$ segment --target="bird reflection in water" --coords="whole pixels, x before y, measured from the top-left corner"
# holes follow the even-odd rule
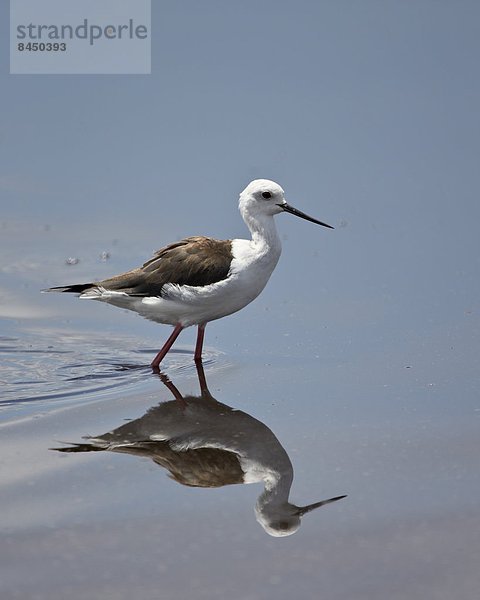
[[[195,487],[220,487],[225,485],[263,482],[264,488],[256,503],[255,512],[257,520],[268,534],[276,537],[287,536],[296,532],[300,526],[302,516],[315,509],[344,498],[344,494],[304,506],[297,506],[289,502],[289,495],[293,479],[293,467],[287,453],[271,430],[261,422],[244,412],[232,408],[215,400],[209,392],[201,362],[197,365],[201,396],[183,396],[167,376],[159,372],[160,378],[172,393],[175,399],[150,408],[145,415],[98,437],[86,437],[85,443],[54,449],[63,452],[111,451],[147,457],[168,471],[171,478],[184,485]]]

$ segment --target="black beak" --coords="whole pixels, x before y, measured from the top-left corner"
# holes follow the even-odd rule
[[[299,210],[293,207],[286,203],[279,205],[284,211],[304,219],[313,223],[321,225],[328,228],[334,229],[333,227],[325,223],[311,217]]]
[[[330,498],[313,504],[302,507],[298,507],[297,514],[301,516],[315,509],[347,497],[346,495]]]

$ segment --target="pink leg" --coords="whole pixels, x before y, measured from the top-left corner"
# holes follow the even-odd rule
[[[164,345],[158,353],[154,359],[151,364],[151,368],[158,369],[161,362],[170,349],[180,333],[183,329],[183,326],[181,324],[177,324],[174,329],[174,330]]]
[[[206,325],[207,324],[200,324],[198,325],[198,329],[197,340],[195,349],[194,358],[195,362],[201,361],[202,359],[202,352],[204,337],[204,333]]]

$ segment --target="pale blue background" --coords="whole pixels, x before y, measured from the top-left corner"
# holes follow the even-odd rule
[[[2,529],[10,532],[4,592],[49,598],[158,598],[198,597],[240,600],[300,597],[367,600],[415,598],[472,600],[478,594],[479,400],[479,284],[480,6],[477,2],[312,1],[176,2],[153,2],[152,76],[8,76],[8,8],[2,4],[0,166],[0,310],[3,333],[3,392],[12,403],[3,410],[4,501]],[[269,284],[258,300],[240,313],[207,327],[208,380],[215,397],[264,421],[284,445],[297,469],[292,499],[299,503],[348,492],[348,498],[309,516],[299,532],[286,540],[269,539],[254,521],[252,507],[259,490],[250,485],[207,492],[180,488],[147,463],[123,456],[61,457],[46,450],[60,440],[79,441],[82,435],[107,431],[169,396],[145,371],[114,375],[111,364],[148,362],[169,330],[107,306],[39,293],[39,288],[103,277],[138,265],[162,244],[192,233],[234,238],[248,234],[237,212],[238,193],[254,177],[270,177],[284,186],[289,203],[336,227],[333,232],[282,214],[277,219],[285,250]],[[166,365],[181,391],[193,391],[196,383],[189,355],[175,354]],[[192,350],[194,331],[183,334],[178,347]],[[64,265],[67,257],[80,258],[77,266]],[[98,258],[104,250],[112,256],[104,263]],[[23,397],[43,401],[18,403]]]

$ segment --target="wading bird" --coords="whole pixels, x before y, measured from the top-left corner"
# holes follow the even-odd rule
[[[174,326],[174,330],[151,364],[152,368],[157,369],[183,329],[193,325],[199,326],[194,357],[196,362],[201,360],[205,326],[209,322],[237,312],[255,299],[264,288],[276,265],[281,253],[281,244],[274,220],[275,215],[286,212],[331,229],[329,225],[311,217],[291,206],[285,200],[284,190],[275,182],[263,178],[251,182],[240,195],[239,208],[242,217],[250,231],[252,239],[219,240],[201,236],[189,237],[158,250],[153,257],[140,267],[102,281],[54,287],[44,291],[77,293],[81,299],[93,299],[131,310],[152,321]]]

